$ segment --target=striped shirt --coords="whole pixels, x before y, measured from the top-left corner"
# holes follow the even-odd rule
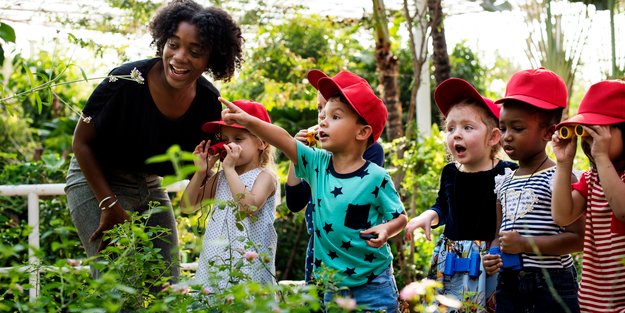
[[[579,303],[582,312],[625,312],[625,266],[622,262],[625,258],[625,231],[623,223],[616,219],[606,199],[596,171],[591,170],[584,173],[579,182],[573,185],[573,189],[579,191],[586,200],[585,229],[582,270],[582,278],[579,290]],[[621,176],[621,180],[625,182],[625,172]]]
[[[556,225],[551,216],[551,200],[552,196],[551,187],[555,172],[555,166],[530,175],[514,176],[515,172],[507,170],[505,174],[495,178],[495,192],[502,208],[503,217],[500,231],[517,231],[520,235],[528,237],[557,235],[564,232],[564,228]],[[562,269],[572,266],[573,260],[569,254],[561,255],[540,255],[532,253],[522,253],[523,267]]]

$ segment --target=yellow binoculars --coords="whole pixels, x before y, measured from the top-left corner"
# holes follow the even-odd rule
[[[589,135],[582,126],[583,125],[566,125],[559,128],[559,137],[562,139],[568,139],[572,137],[574,132],[576,136],[583,137],[584,137]]]

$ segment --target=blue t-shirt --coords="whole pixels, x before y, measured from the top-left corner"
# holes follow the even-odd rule
[[[373,279],[390,265],[392,257],[388,243],[379,248],[370,247],[360,236],[361,231],[386,222],[405,214],[403,205],[386,170],[368,161],[359,169],[352,173],[344,174],[335,173],[332,163],[332,155],[327,151],[308,147],[297,141],[298,162],[295,167],[296,175],[304,179],[309,183],[312,193],[312,215],[314,227],[314,246],[315,268],[319,268],[322,264],[338,272],[335,283],[339,286],[355,287],[365,284]]]

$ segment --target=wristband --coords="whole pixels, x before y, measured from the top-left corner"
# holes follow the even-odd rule
[[[113,207],[118,201],[117,199],[114,201],[109,205],[105,207],[100,207],[101,210],[104,211]]]
[[[98,206],[101,208],[102,207],[104,202],[108,200],[113,198],[113,196],[108,196],[106,197],[100,201]]]

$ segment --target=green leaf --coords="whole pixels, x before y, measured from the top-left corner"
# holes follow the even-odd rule
[[[7,24],[0,22],[0,38],[4,40],[6,42],[11,42],[15,43],[16,35],[15,37],[15,32],[13,28]]]
[[[162,186],[166,187],[172,184],[177,182],[178,180],[178,178],[174,176],[165,176],[162,181]]]
[[[155,155],[157,156],[153,156],[147,159],[146,162],[148,164],[155,163],[159,163],[163,162],[170,161],[170,156],[168,155]]]

